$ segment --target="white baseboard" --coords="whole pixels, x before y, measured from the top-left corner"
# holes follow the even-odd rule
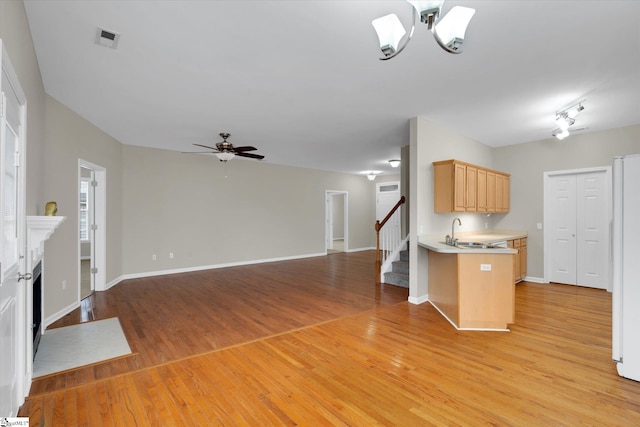
[[[548,282],[544,280],[544,278],[535,277],[529,276],[525,276],[523,280],[526,281],[543,284]]]
[[[409,296],[408,301],[410,303],[417,305],[424,303],[429,301],[429,297],[427,293],[426,295],[425,295],[418,297],[413,297]]]
[[[358,252],[363,251],[374,250],[377,248],[373,247],[366,247],[362,248],[352,248],[344,251],[349,253],[354,252]]]
[[[282,261],[301,259],[322,256],[326,256],[326,253],[312,253],[314,254],[309,254],[294,256],[273,258],[235,262],[202,266],[198,266],[167,270],[126,274],[122,275],[117,279],[111,282],[107,285],[107,289],[124,280],[151,277],[165,275],[184,273],[213,269],[257,264]]]
[[[45,318],[43,324],[42,333],[44,334],[47,327],[64,316],[71,312],[80,306],[80,302],[76,302],[72,304]]]

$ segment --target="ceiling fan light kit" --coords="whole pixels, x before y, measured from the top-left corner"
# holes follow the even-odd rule
[[[406,0],[412,7],[413,16],[411,29],[408,34],[397,15],[391,14],[373,20],[372,24],[378,36],[380,49],[384,55],[379,60],[388,60],[398,55],[407,46],[413,35],[419,14],[421,22],[427,25],[427,29],[431,31],[436,41],[441,48],[450,53],[456,54],[461,52],[461,47],[464,41],[465,33],[471,19],[475,13],[475,9],[461,6],[455,6],[444,17],[440,18],[444,0],[413,1]]]
[[[231,142],[226,141],[230,137],[230,133],[221,133],[219,134],[223,139],[223,141],[215,144],[215,148],[200,144],[193,144],[193,145],[211,150],[207,152],[210,153],[215,154],[220,161],[225,163],[237,156],[260,160],[264,159],[264,155],[249,153],[249,151],[256,151],[257,149],[251,146],[247,146],[235,147]]]

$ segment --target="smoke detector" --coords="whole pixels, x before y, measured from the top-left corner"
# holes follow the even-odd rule
[[[116,48],[119,40],[120,34],[116,33],[112,31],[101,28],[98,28],[97,30],[95,43],[100,45],[114,49]]]

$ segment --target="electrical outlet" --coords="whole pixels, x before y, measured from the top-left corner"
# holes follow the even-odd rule
[[[481,264],[480,266],[480,270],[483,271],[491,271],[492,267],[492,265],[490,264]]]
[[[485,229],[488,229],[489,227],[489,223],[485,223]]]
[[[157,259],[157,258],[156,254],[152,254],[152,261],[156,261]]]
[[[62,288],[64,291],[67,287],[67,283],[66,279],[62,281]]]
[[[541,223],[537,223],[537,228],[538,230],[542,230],[543,228],[543,224]]]
[[[174,258],[174,253],[172,252],[169,253],[169,258],[172,259]]]

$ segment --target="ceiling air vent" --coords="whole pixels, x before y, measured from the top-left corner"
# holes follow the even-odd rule
[[[115,49],[117,46],[120,34],[114,32],[106,29],[98,28],[96,36],[96,44]]]

